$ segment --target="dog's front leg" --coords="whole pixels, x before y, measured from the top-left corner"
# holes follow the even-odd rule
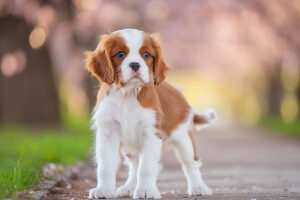
[[[155,134],[148,134],[144,140],[143,139],[144,143],[143,143],[141,152],[139,156],[139,162],[137,174],[137,183],[133,196],[134,199],[145,198],[149,198],[160,199],[161,197],[158,189],[156,183],[158,173],[160,169],[160,164],[159,164],[161,152],[162,144],[162,140],[158,138]]]
[[[96,141],[96,150],[97,172],[97,179],[98,183],[96,188],[90,190],[89,197],[90,199],[97,198],[95,199],[102,198],[114,198],[116,195],[116,173],[120,160],[119,149],[120,145],[120,141],[118,137],[114,135],[112,128],[101,128],[97,130]]]

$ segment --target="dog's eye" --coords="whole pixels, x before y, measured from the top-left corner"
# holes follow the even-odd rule
[[[119,52],[115,55],[119,58],[124,58],[125,57],[125,53],[121,51]]]
[[[146,52],[143,54],[144,59],[145,58],[146,59],[150,57],[150,53]]]

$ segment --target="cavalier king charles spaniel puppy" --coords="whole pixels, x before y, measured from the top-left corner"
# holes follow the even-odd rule
[[[107,35],[102,35],[96,50],[86,53],[86,67],[102,84],[97,96],[97,102],[92,119],[93,123],[92,127],[96,132],[95,145],[95,155],[97,166],[97,187],[90,190],[89,198],[110,198],[130,196],[135,199],[144,198],[160,199],[161,196],[157,186],[157,177],[161,167],[160,162],[162,147],[167,145],[172,147],[181,165],[187,180],[189,195],[210,195],[213,191],[203,182],[200,170],[201,162],[197,156],[193,133],[197,125],[206,125],[212,123],[216,118],[216,113],[212,108],[201,115],[196,114],[179,91],[165,81],[166,73],[169,68],[162,56],[162,50],[157,34],[150,34],[134,29],[123,29]],[[129,168],[129,173],[126,183],[116,190],[116,175],[120,161],[121,154],[124,158]]]

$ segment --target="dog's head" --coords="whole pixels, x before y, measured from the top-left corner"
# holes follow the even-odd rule
[[[114,84],[119,87],[134,86],[141,86],[152,82],[157,85],[164,80],[168,67],[162,57],[162,51],[160,43],[156,34],[151,35],[135,29],[125,29],[114,32],[109,35],[103,34],[95,51],[89,52],[86,53],[86,68],[101,81],[109,85]]]

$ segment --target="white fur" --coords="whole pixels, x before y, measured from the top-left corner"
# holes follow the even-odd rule
[[[128,165],[129,170],[128,177],[125,184],[123,186],[119,187],[117,191],[117,195],[121,197],[128,197],[133,195],[133,192],[135,188],[136,184],[136,179],[138,164],[138,157],[134,155],[129,158],[125,156],[127,166]]]
[[[126,83],[136,75],[131,69],[129,66],[130,63],[136,62],[140,64],[140,68],[138,72],[139,76],[139,77],[144,83],[148,83],[150,79],[149,75],[149,71],[148,67],[139,51],[143,44],[144,39],[143,34],[141,31],[134,29],[122,29],[124,30],[116,31],[120,36],[124,38],[126,44],[129,49],[129,53],[126,56],[122,62],[121,66],[120,66],[122,74],[121,79],[122,77],[122,81]]]
[[[203,113],[203,116],[207,119],[205,120],[209,122],[207,123],[211,123],[209,124],[216,122],[217,120],[217,114],[215,110],[211,108],[209,109]]]

